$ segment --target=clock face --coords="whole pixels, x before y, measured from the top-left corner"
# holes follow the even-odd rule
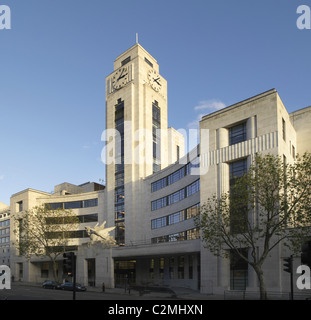
[[[114,88],[115,89],[119,89],[125,85],[128,81],[128,68],[126,67],[121,67],[120,69],[116,71],[112,78],[112,84]]]
[[[148,74],[148,76],[150,84],[155,91],[159,91],[160,90],[162,86],[161,82],[161,78],[159,74],[154,70],[150,70]]]

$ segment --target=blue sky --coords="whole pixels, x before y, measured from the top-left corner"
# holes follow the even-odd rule
[[[310,83],[311,69],[311,30],[299,30],[296,26],[298,6],[303,4],[311,6],[311,1],[293,0],[190,0],[130,0],[109,1],[105,0],[2,0],[1,4],[10,6],[12,30],[0,30],[0,108],[1,112],[0,139],[0,201],[8,204],[11,195],[27,188],[51,192],[55,185],[64,182],[79,184],[105,178],[105,168],[100,158],[104,143],[100,138],[105,126],[105,77],[112,72],[115,58],[134,44],[136,33],[139,33],[139,43],[156,58],[160,66],[160,73],[168,82],[168,108],[169,126],[188,129],[202,115],[221,107],[230,105],[275,87],[289,112],[311,105]]]

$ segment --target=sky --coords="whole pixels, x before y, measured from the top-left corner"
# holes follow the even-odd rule
[[[160,74],[168,81],[168,124],[176,129],[188,129],[196,126],[201,116],[274,88],[277,90],[288,111],[292,112],[311,105],[311,30],[301,30],[297,28],[297,8],[301,5],[311,6],[311,0],[193,0],[189,1],[181,0],[88,0],[2,0],[0,4],[9,6],[11,13],[11,29],[0,31],[0,201],[9,204],[11,195],[28,188],[49,192],[53,191],[55,185],[65,182],[80,184],[88,181],[101,182],[105,179],[105,166],[101,159],[101,153],[104,146],[101,136],[105,128],[105,77],[112,72],[114,59],[135,44],[137,32],[139,43],[159,62]]]

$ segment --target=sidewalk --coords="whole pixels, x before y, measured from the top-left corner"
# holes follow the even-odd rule
[[[156,298],[170,298],[174,299],[197,300],[223,300],[223,295],[213,295],[201,294],[200,292],[186,288],[171,288],[177,294],[175,296],[169,293],[163,292],[154,292],[152,291],[147,293],[143,293],[143,296],[151,299]],[[91,292],[99,292],[103,293],[119,295],[132,296],[140,296],[139,292],[135,290],[131,290],[129,295],[128,289],[125,293],[125,288],[106,288],[104,293],[101,288],[93,287],[87,287],[87,290]]]

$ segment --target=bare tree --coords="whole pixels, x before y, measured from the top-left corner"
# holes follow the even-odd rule
[[[267,299],[266,286],[262,267],[272,250],[281,243],[295,253],[299,252],[303,241],[310,235],[311,213],[311,154],[306,153],[301,157],[297,156],[296,161],[292,164],[287,164],[285,159],[271,155],[262,156],[258,155],[246,174],[241,177],[234,179],[234,183],[230,186],[230,190],[219,197],[213,195],[201,207],[201,211],[196,223],[201,228],[204,244],[214,255],[228,258],[233,253],[252,267],[256,273],[259,281],[261,299]]]
[[[37,206],[15,217],[15,225],[14,232],[16,236],[15,246],[18,250],[20,255],[24,256],[29,259],[33,256],[45,256],[49,258],[53,266],[53,270],[54,280],[57,281],[57,258],[65,252],[70,239],[77,228],[80,222],[77,216],[73,214],[72,210],[58,209],[53,209],[45,204],[41,206]]]

